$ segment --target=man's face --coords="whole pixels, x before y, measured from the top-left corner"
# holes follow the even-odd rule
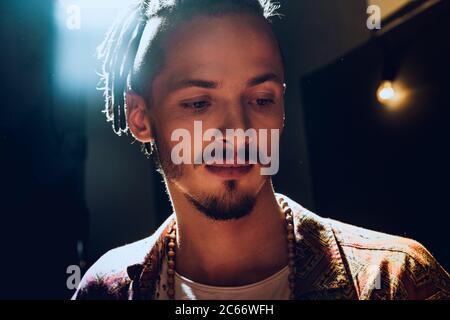
[[[269,177],[261,175],[261,164],[250,164],[237,166],[223,165],[187,164],[175,165],[171,158],[172,148],[180,142],[171,140],[172,133],[179,128],[188,130],[192,139],[191,149],[192,159],[199,158],[210,141],[203,141],[202,137],[194,137],[194,121],[202,121],[202,133],[211,128],[218,129],[225,135],[223,141],[215,141],[223,144],[224,150],[231,148],[234,155],[249,142],[226,139],[225,129],[265,129],[269,131],[269,143],[258,147],[270,151],[270,129],[282,130],[284,117],[283,91],[284,73],[281,55],[275,38],[270,28],[262,18],[245,14],[227,14],[220,17],[199,16],[183,24],[169,36],[164,46],[165,54],[164,68],[154,79],[151,89],[152,103],[149,107],[151,123],[153,128],[160,161],[169,185],[174,186],[183,194],[201,211],[213,218],[221,220],[241,217],[250,212],[257,196],[265,183],[269,183]],[[201,148],[195,148],[195,143],[200,143]]]

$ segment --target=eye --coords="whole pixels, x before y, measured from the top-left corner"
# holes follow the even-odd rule
[[[210,107],[210,102],[205,100],[198,100],[200,101],[183,102],[181,103],[182,107],[196,111],[200,111],[207,108],[209,105]]]
[[[250,104],[260,106],[266,106],[274,104],[274,100],[269,98],[258,98],[253,100],[252,101],[251,99]]]

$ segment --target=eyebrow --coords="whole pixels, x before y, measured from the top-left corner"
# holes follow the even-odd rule
[[[184,79],[175,83],[172,88],[172,91],[175,91],[187,88],[193,87],[197,87],[207,89],[215,89],[219,87],[219,83],[218,82],[200,79]],[[247,87],[255,86],[269,81],[273,81],[283,85],[283,83],[279,76],[274,73],[266,73],[252,78],[247,81]]]
[[[283,81],[281,80],[279,76],[274,73],[268,73],[257,76],[248,80],[247,85],[249,87],[255,86],[261,84],[265,82],[272,81],[276,82],[282,85],[283,85]]]

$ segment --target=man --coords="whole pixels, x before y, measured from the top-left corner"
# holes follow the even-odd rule
[[[120,134],[129,128],[136,140],[143,143],[147,152],[152,154],[164,178],[175,213],[149,238],[109,251],[94,264],[84,277],[75,295],[75,299],[419,299],[441,299],[449,297],[448,275],[424,247],[415,241],[366,230],[317,216],[285,196],[274,193],[269,174],[263,173],[277,161],[277,133],[282,131],[284,122],[284,65],[278,43],[267,19],[274,14],[276,7],[268,1],[248,0],[186,0],[182,1],[144,1],[128,16],[111,30],[103,45],[106,112],[116,132]],[[256,130],[242,139],[229,135],[219,136],[231,129]],[[182,138],[195,137],[193,143],[184,148],[179,148]],[[211,133],[209,140],[195,134],[200,123],[202,130]],[[261,139],[265,129],[270,132],[270,138]],[[253,145],[259,151],[250,156]]]

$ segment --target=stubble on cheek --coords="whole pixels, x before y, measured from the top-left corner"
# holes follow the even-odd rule
[[[163,175],[166,179],[175,181],[181,178],[183,174],[183,164],[177,165],[173,163],[170,154],[171,154],[171,150],[169,146],[162,142],[154,142],[154,150],[153,159],[158,172]]]

